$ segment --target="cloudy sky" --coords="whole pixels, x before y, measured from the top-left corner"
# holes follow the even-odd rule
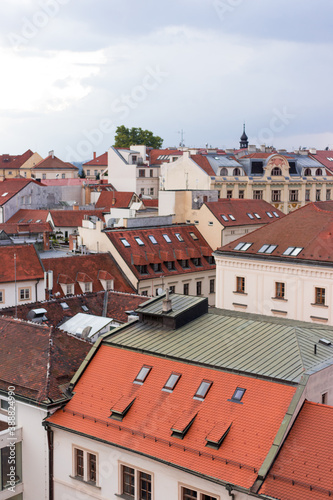
[[[164,139],[164,146],[178,145],[181,139],[180,131],[184,130],[184,141],[187,146],[237,147],[244,120],[250,142],[288,148],[333,146],[332,98],[333,18],[333,2],[328,0],[36,0],[0,0],[0,54],[1,60],[0,101],[1,153],[20,154],[29,148],[45,157],[51,148],[62,160],[77,161],[91,159],[93,150],[100,154],[113,144],[115,128],[119,125],[149,129]]]

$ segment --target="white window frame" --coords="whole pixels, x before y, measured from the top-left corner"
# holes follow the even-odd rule
[[[31,287],[22,287],[18,289],[19,301],[31,300]],[[24,296],[25,297],[21,298],[21,293],[23,291]],[[28,293],[28,294],[26,293],[27,291]]]
[[[202,500],[204,494],[205,495],[210,496],[214,498],[216,498],[216,500],[221,500],[221,499],[220,495],[210,492],[206,491],[190,485],[182,483],[178,483],[179,489],[179,500],[183,500],[183,489],[188,489],[194,491],[196,491],[197,495],[197,500]]]

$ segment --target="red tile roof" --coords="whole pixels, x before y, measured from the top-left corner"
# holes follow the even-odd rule
[[[108,211],[112,208],[129,208],[132,202],[136,196],[134,192],[127,192],[111,191],[103,190],[100,195],[95,205],[96,208],[108,210]]]
[[[18,169],[34,154],[30,149],[21,155],[10,155],[6,154],[0,155],[0,169]]]
[[[142,199],[141,201],[144,203],[145,207],[158,207],[158,199]]]
[[[205,258],[212,254],[212,250],[206,241],[194,225],[177,225],[165,227],[157,227],[146,229],[138,229],[110,230],[105,233],[118,251],[121,256],[139,280],[158,278],[163,274],[168,276],[215,269],[215,264],[209,264]],[[191,248],[195,249],[201,257],[201,266],[195,266],[187,250]],[[151,265],[154,263],[161,263],[161,271],[155,273]],[[183,268],[178,261],[178,259],[188,259],[188,268]],[[134,266],[147,265],[147,273],[143,274]],[[174,270],[169,270],[165,264],[166,260],[174,262]],[[120,239],[126,239],[131,246],[125,247]],[[155,237],[157,244],[153,244],[149,238],[150,234]],[[135,238],[140,238],[145,245],[139,245]],[[164,234],[170,238],[171,242],[169,243],[164,239]],[[189,233],[194,233],[198,239],[194,240]],[[184,241],[180,241],[176,236],[177,232]],[[182,254],[178,255],[181,250]]]
[[[0,247],[0,260],[1,264],[0,275],[0,283],[14,282],[15,278],[15,255],[16,257],[16,280],[19,281],[42,279],[44,278],[44,269],[34,246],[30,244],[26,245],[22,244],[23,245],[17,245]]]
[[[92,292],[102,291],[103,287],[100,281],[100,271],[107,271],[114,279],[114,290],[122,292],[126,292],[130,293],[134,291],[132,287],[109,253],[102,253],[100,254],[82,255],[76,256],[45,259],[43,261],[45,271],[53,270],[53,294],[59,293],[61,297],[64,296],[62,289],[59,283],[75,283],[74,290],[74,295],[83,293],[78,282],[82,272],[92,278]]]
[[[151,166],[156,165],[160,165],[165,162],[169,161],[169,159],[157,159],[161,156],[179,156],[179,157],[183,155],[183,151],[181,151],[177,149],[154,149],[149,152],[149,162]]]
[[[303,207],[290,213],[285,217],[275,220],[274,222],[243,236],[219,249],[224,252],[235,252],[241,255],[252,255],[256,254],[267,259],[278,257],[287,261],[291,259],[329,262],[333,262],[333,201],[310,203]],[[271,254],[257,253],[261,248],[265,244],[278,246]],[[241,242],[252,243],[248,250],[244,251],[238,251],[234,250],[236,245]],[[282,254],[290,247],[301,248],[302,250],[295,256],[290,255],[288,256]]]
[[[214,176],[216,175],[207,158],[205,155],[200,155],[196,154],[198,155],[191,155],[191,159],[198,165],[210,176]]]
[[[7,391],[9,385],[14,385],[16,394],[36,401],[48,403],[47,397],[53,401],[65,399],[60,386],[69,382],[87,354],[92,345],[51,327],[38,325],[10,318],[0,317],[0,389]]]
[[[78,167],[75,166],[70,163],[66,162],[64,162],[55,156],[50,155],[43,160],[42,160],[33,167],[33,170],[70,170],[79,171]]]
[[[331,150],[318,150],[317,149],[316,154],[310,154],[309,152],[309,157],[319,162],[331,171],[332,173],[333,169],[333,151]]]
[[[0,206],[3,205],[10,199],[19,192],[30,183],[32,182],[40,186],[41,184],[31,179],[19,178],[14,178],[12,179],[6,179],[0,183]]]
[[[326,499],[333,494],[333,407],[313,403],[306,401],[303,406],[262,488],[259,492],[281,500]]]
[[[107,167],[108,165],[108,153],[106,152],[101,155],[83,164],[83,167],[90,166],[102,166]]]
[[[11,223],[7,222],[5,223],[0,223],[0,231],[3,230],[9,235],[19,235],[25,233],[33,233],[33,234],[46,232],[51,233],[53,230],[48,222],[32,223]]]
[[[258,470],[270,449],[296,389],[290,386],[174,361],[117,348],[102,343],[75,386],[73,398],[67,403],[66,407],[49,417],[48,421],[60,427],[124,447],[136,452],[215,478],[248,488],[255,482]],[[218,451],[206,447],[206,437],[218,425],[229,425],[232,421],[232,426]],[[110,418],[110,409],[123,397],[136,399],[121,423]],[[182,441],[171,434],[171,429],[185,414],[197,415]],[[203,379],[214,382],[204,400],[195,400],[193,397]],[[161,391],[172,372],[181,373],[181,377],[172,393]],[[151,371],[142,385],[132,383],[143,365],[153,366]],[[247,388],[241,404],[232,403],[230,399],[237,387]]]
[[[280,210],[273,208],[271,204],[263,200],[241,199],[220,199],[216,202],[206,202],[205,204],[221,224],[226,227],[232,226],[251,225],[266,224],[276,220],[275,216],[269,217],[266,212],[270,212],[272,216],[272,211],[277,212],[281,219],[285,216]],[[259,219],[253,214],[255,213],[259,215],[261,219]],[[222,215],[226,216],[228,220],[227,221],[222,218]],[[249,218],[248,213],[252,215],[253,219]],[[232,220],[229,215],[233,216],[236,220]]]
[[[50,214],[55,227],[82,227],[82,221],[85,217],[88,218],[92,216],[95,216],[104,221],[104,218],[102,210],[50,210]]]
[[[20,223],[18,222],[26,223],[31,220],[33,220],[30,222],[34,223],[40,220],[45,223],[48,215],[49,214],[49,210],[40,210],[24,209],[20,209],[9,219],[6,221],[9,223]]]

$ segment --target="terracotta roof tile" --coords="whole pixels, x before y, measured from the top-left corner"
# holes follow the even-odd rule
[[[220,199],[215,202],[206,202],[205,204],[212,213],[223,226],[227,227],[231,226],[252,225],[266,224],[275,220],[275,216],[272,215],[273,210],[282,218],[286,215],[279,210],[274,208],[271,204],[263,200],[243,199]],[[253,220],[246,214],[250,213],[253,217]],[[256,212],[261,218],[259,219],[254,215]],[[223,219],[222,215],[227,218],[227,220]],[[231,214],[235,220],[229,217]],[[269,212],[272,216],[267,215],[267,212]]]
[[[64,409],[54,414],[47,420],[63,428],[130,449],[134,452],[147,455],[208,476],[249,488],[256,479],[258,470],[269,451],[296,389],[290,386],[174,361],[117,348],[102,344],[75,386],[74,396]],[[221,421],[232,421],[232,426],[219,451],[206,448],[206,435]],[[111,408],[124,394],[136,400],[120,424],[109,418]],[[172,428],[179,418],[183,418],[183,412],[189,412],[186,417],[197,414],[187,433],[182,440],[172,435]],[[203,379],[212,380],[212,385],[205,399],[201,402],[192,398]],[[172,372],[182,373],[181,378],[172,393],[161,391]],[[132,383],[143,364],[152,366],[151,372],[142,385]],[[228,401],[238,385],[247,389],[241,405]]]
[[[6,221],[9,223],[17,223],[19,222],[26,223],[31,220],[32,223],[36,223],[39,219],[40,220],[45,223],[48,215],[49,214],[49,210],[40,210],[24,209],[20,209],[9,219]]]
[[[0,155],[0,169],[16,169],[21,167],[34,153],[29,149],[24,153],[21,155],[10,155],[6,154]]]
[[[132,201],[136,196],[134,192],[104,191],[104,189],[101,193],[95,206],[100,209],[107,209],[108,211],[112,208],[129,208]]]
[[[210,176],[214,176],[216,175],[206,156],[204,155],[200,155],[196,154],[198,155],[191,155],[191,159],[198,165]]]
[[[64,162],[55,156],[50,155],[43,160],[42,160],[33,167],[32,170],[66,170],[79,171],[78,167],[75,166],[67,162]]]
[[[142,199],[142,203],[143,202],[145,207],[158,207],[158,199]]]
[[[101,155],[96,157],[89,161],[83,164],[84,168],[86,166],[102,166],[107,167],[108,165],[108,152],[106,152]]]
[[[158,159],[159,157],[164,156],[179,156],[179,157],[183,155],[183,152],[177,149],[154,149],[149,152],[149,161],[150,165],[160,165],[163,163],[168,161],[168,159]]]
[[[100,220],[104,221],[103,211],[99,210],[50,210],[50,214],[52,218],[53,222],[56,227],[82,227],[82,219],[87,218],[94,216],[98,217]]]
[[[15,255],[16,257],[16,280],[19,281],[42,279],[44,278],[44,269],[33,244],[19,244],[21,245],[16,245],[0,247],[0,260],[1,264],[0,273],[0,283],[14,282],[15,278]]]

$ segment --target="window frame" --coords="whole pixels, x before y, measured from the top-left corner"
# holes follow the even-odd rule
[[[210,292],[208,293],[215,293],[215,279],[213,278],[209,280],[209,286]]]
[[[125,498],[136,500],[140,500],[144,499],[153,500],[154,496],[154,474],[150,471],[140,468],[124,462],[118,462],[118,471],[119,476],[118,485],[118,496]],[[125,482],[124,481],[124,472],[126,468],[133,479],[133,483],[131,484],[130,493],[124,491]],[[143,490],[143,481],[150,483],[150,491],[146,489]],[[143,475],[147,476],[149,477],[143,477]]]
[[[292,202],[298,202],[299,200],[299,190],[297,189],[293,189],[289,190],[289,201]]]
[[[162,389],[164,391],[168,392],[172,392],[175,388],[179,381],[182,375],[181,373],[177,372],[172,372],[165,383]],[[173,377],[177,377],[177,378],[173,384],[168,384],[169,380]]]
[[[281,190],[271,190],[271,201],[274,202],[281,202]]]
[[[99,487],[99,456],[97,452],[85,448],[76,444],[72,444],[72,478],[87,484],[94,486]],[[77,452],[81,452],[82,456],[82,462],[79,467],[78,460],[78,456]],[[78,474],[78,468],[82,469],[81,474]]]
[[[206,499],[215,500],[220,500],[220,496],[216,494],[211,494],[211,493],[183,483],[179,483],[179,499],[182,500],[190,500],[194,499],[199,500],[208,500]],[[185,490],[195,493],[196,496],[185,496]]]
[[[140,369],[133,382],[134,383],[141,385],[144,383],[152,369],[152,366],[148,365],[143,365]],[[140,373],[143,371],[144,370],[147,372],[143,374],[142,375],[139,379],[139,377]]]
[[[0,289],[0,301],[1,305],[3,303],[5,303],[5,289]]]
[[[184,283],[183,286],[183,295],[189,295],[189,283]]]
[[[18,290],[18,295],[19,301],[23,302],[21,301],[31,300],[31,287],[27,286],[28,287],[20,287]],[[21,296],[22,294],[23,291],[23,297]],[[27,292],[29,293],[26,293]]]
[[[324,287],[315,287],[315,300],[314,304],[317,305],[325,306],[326,294],[326,288]]]
[[[235,293],[239,293],[244,294],[245,292],[245,277],[240,276],[236,276],[236,288]]]
[[[281,300],[285,300],[285,293],[286,289],[285,284],[284,282],[275,282],[275,296],[274,298]]]
[[[202,294],[202,281],[200,280],[198,281],[196,281],[196,294],[197,296],[201,296]]]
[[[211,381],[207,379],[203,379],[200,383],[193,397],[193,399],[204,401],[205,399],[213,384],[213,381]],[[203,385],[206,384],[209,386],[204,389]],[[200,394],[200,392],[203,392],[203,394]]]

